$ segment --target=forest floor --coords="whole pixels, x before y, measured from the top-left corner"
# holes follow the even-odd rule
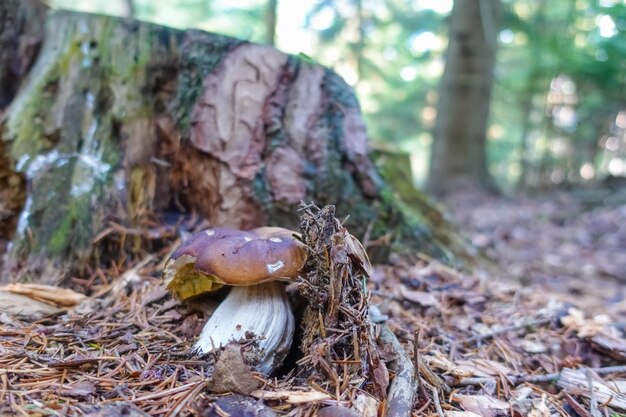
[[[76,306],[36,320],[0,313],[0,415],[41,416],[85,415],[90,417],[117,416],[147,417],[248,415],[271,416],[398,416],[477,417],[623,416],[626,411],[626,290],[626,194],[610,188],[513,199],[472,194],[458,195],[448,201],[453,216],[469,239],[494,261],[489,269],[472,275],[451,268],[418,253],[413,260],[397,257],[392,264],[376,265],[367,285],[374,310],[379,312],[372,330],[378,336],[388,328],[403,346],[378,340],[379,364],[365,379],[355,377],[364,365],[346,350],[345,357],[308,352],[318,360],[342,366],[343,372],[331,371],[328,378],[316,384],[291,372],[275,379],[238,370],[235,379],[253,381],[260,387],[248,396],[216,395],[216,379],[206,358],[191,354],[191,346],[215,304],[185,303],[172,298],[161,283],[163,253],[151,255],[128,271],[96,271],[106,279],[92,287],[93,297],[77,296]],[[403,411],[384,394],[387,383],[391,392],[408,394],[410,413]],[[351,335],[354,330],[348,316],[331,331]],[[417,365],[417,373],[397,368],[404,356],[404,367]],[[406,382],[419,376],[419,384]]]
[[[447,200],[446,205],[468,239],[484,254],[495,262],[500,279],[551,292],[561,293],[565,300],[568,296],[579,302],[584,301],[587,309],[595,310],[615,306],[626,306],[626,188],[597,187],[592,189],[580,189],[568,192],[551,192],[528,197],[511,198],[475,193],[456,194]]]

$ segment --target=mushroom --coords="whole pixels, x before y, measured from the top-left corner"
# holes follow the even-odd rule
[[[178,248],[167,261],[163,276],[166,286],[174,295],[183,300],[227,286],[232,286],[230,292],[214,312],[204,327],[193,349],[199,353],[208,353],[231,342],[255,337],[257,345],[251,361],[255,363],[256,370],[268,375],[278,367],[288,352],[292,341],[295,326],[293,313],[282,281],[296,278],[304,265],[307,253],[305,246],[294,237],[295,232],[275,227],[262,227],[248,231],[241,231],[228,228],[214,228],[199,232]]]

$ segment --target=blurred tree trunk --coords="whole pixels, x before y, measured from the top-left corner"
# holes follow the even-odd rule
[[[124,11],[124,15],[125,17],[134,18],[136,13],[136,9],[133,0],[121,0]]]
[[[540,62],[542,58],[542,54],[543,50],[539,42],[532,42],[530,51],[528,64],[530,67],[526,81],[526,87],[521,99],[522,117],[522,128],[520,150],[520,157],[521,173],[516,186],[519,191],[524,192],[528,189],[529,174],[532,168],[531,163],[532,156],[530,146],[531,133],[533,129],[534,125],[532,118],[532,112],[534,108],[533,100],[545,85],[541,85],[542,79]],[[545,6],[548,0],[539,0],[538,7],[532,22],[533,27],[537,28],[538,33],[542,33],[542,31],[545,26]]]
[[[37,0],[25,0],[21,1],[0,1],[0,121],[4,116],[5,108],[11,103],[29,70],[39,50],[42,41],[43,33],[42,29],[47,11],[47,7],[41,2]],[[26,198],[26,184],[24,176],[17,172],[12,167],[13,163],[8,155],[6,143],[0,139],[0,255],[5,251],[9,241],[9,237],[17,224],[17,214],[21,209]]]
[[[266,12],[266,16],[265,20],[266,24],[266,44],[271,45],[275,45],[275,37],[277,21],[277,12],[278,0],[267,0]]]
[[[7,172],[17,180],[6,197],[21,204],[7,214],[11,244],[3,269],[5,280],[26,279],[50,283],[148,255],[176,237],[177,222],[195,212],[212,225],[248,228],[270,224],[296,228],[300,218],[295,209],[301,201],[315,201],[318,205],[333,204],[351,232],[370,243],[371,253],[381,259],[392,249],[411,248],[454,263],[468,253],[456,234],[441,217],[432,216],[430,202],[418,199],[409,207],[399,201],[380,176],[369,156],[367,137],[357,101],[350,87],[331,70],[266,47],[195,30],[181,31],[127,19],[61,11],[47,17],[45,41],[25,83],[11,103],[0,126],[0,154]]]
[[[443,195],[466,187],[491,188],[493,184],[488,173],[486,153],[486,130],[488,118],[496,51],[501,0],[455,0],[450,19],[449,42],[446,57],[446,64],[439,91],[439,97],[427,189],[437,195]]]

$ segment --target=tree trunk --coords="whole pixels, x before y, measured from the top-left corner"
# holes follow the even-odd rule
[[[275,45],[275,39],[277,20],[277,14],[278,0],[267,0],[266,11],[265,15],[266,31],[266,44],[271,46]]]
[[[444,195],[455,190],[470,187],[484,188],[491,186],[486,157],[486,128],[488,118],[497,40],[500,0],[455,0],[451,15],[446,65],[439,90],[440,95],[437,107],[437,116],[434,128],[434,138],[427,189],[438,195]]]
[[[198,213],[212,225],[245,228],[269,225],[297,228],[299,216],[295,209],[301,200],[335,205],[352,233],[371,242],[391,242],[372,248],[381,258],[393,248],[408,247],[454,262],[451,252],[463,256],[464,248],[448,238],[450,229],[431,226],[397,201],[369,158],[366,133],[357,101],[348,85],[332,71],[267,47],[195,30],[181,31],[126,19],[60,11],[49,14],[43,47],[22,88],[7,110],[0,132],[0,156],[18,180],[8,197],[22,204],[7,215],[10,245],[5,264],[5,280],[28,279],[53,283],[100,266],[118,265],[154,251],[174,236],[183,213]],[[427,202],[410,210],[431,210]]]

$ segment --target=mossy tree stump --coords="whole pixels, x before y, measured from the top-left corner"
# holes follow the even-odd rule
[[[2,232],[11,243],[5,257],[5,280],[29,278],[41,282],[58,282],[70,274],[83,272],[85,265],[110,262],[103,240],[95,239],[112,221],[126,228],[138,228],[147,217],[158,220],[170,211],[198,211],[210,224],[247,228],[263,225],[298,226],[298,215],[295,209],[301,200],[336,205],[339,217],[349,215],[346,226],[358,237],[368,235],[370,241],[386,235],[386,241],[442,257],[460,248],[449,248],[448,231],[419,217],[419,211],[432,211],[425,200],[409,214],[380,176],[368,153],[367,137],[357,101],[350,87],[331,70],[271,48],[196,30],[181,31],[127,19],[63,11],[48,14],[41,49],[11,103],[4,111],[0,133],[0,160],[4,163],[5,199],[14,202],[5,208]]]

